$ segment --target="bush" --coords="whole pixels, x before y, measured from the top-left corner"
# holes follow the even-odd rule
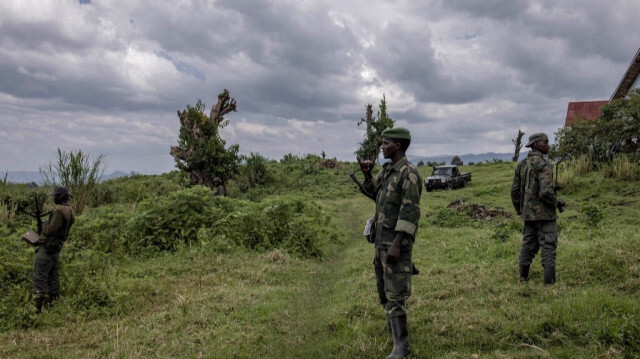
[[[198,232],[202,227],[211,226],[216,218],[223,214],[213,206],[213,197],[210,189],[202,186],[194,186],[194,187],[171,193],[167,196],[143,200],[127,224],[128,238],[125,245],[131,253],[137,254],[152,251],[173,251],[182,245],[191,245],[198,240]]]
[[[463,213],[451,208],[443,208],[435,213],[434,215],[429,216],[429,222],[434,225],[441,227],[446,227],[450,228],[468,226],[472,224],[472,220],[464,213]]]

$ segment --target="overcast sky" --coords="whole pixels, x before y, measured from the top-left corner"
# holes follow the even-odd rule
[[[376,110],[385,93],[389,116],[412,132],[413,139],[409,154],[425,156],[491,152],[511,152],[516,131],[553,133],[563,125],[568,101],[609,100],[640,45],[640,0],[442,0],[412,1],[339,0],[257,1],[229,0],[202,1],[116,0],[2,0],[0,4],[0,171],[35,170],[55,159],[57,148],[106,155],[107,172],[165,173],[175,168],[169,149],[177,143],[179,120],[176,112],[202,99],[207,113],[225,87],[237,101],[238,111],[227,116],[231,123],[220,132],[228,144],[239,144],[241,153],[257,152],[274,160],[288,154],[322,153],[343,160],[354,160],[353,154],[365,131],[356,125],[370,102]]]

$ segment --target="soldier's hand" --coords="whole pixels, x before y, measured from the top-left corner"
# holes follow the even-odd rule
[[[369,160],[367,160],[359,162],[361,171],[364,173],[370,173],[372,170],[374,166],[374,162]]]
[[[400,258],[400,249],[397,247],[392,245],[387,251],[386,255],[386,259],[387,263],[389,263],[394,264],[398,262]]]
[[[566,204],[566,203],[563,199],[559,198],[557,200],[557,207],[560,208],[565,206]]]

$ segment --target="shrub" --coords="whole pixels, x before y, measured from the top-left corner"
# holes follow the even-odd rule
[[[594,228],[598,227],[600,223],[604,218],[604,212],[601,207],[595,204],[585,203],[582,207],[580,212],[583,216],[583,220],[586,226],[590,228]]]
[[[444,208],[431,215],[428,220],[432,224],[441,227],[447,227],[451,228],[458,227],[468,226],[472,224],[472,220],[464,213],[457,211],[452,208]]]
[[[212,225],[215,219],[223,214],[213,206],[213,197],[210,189],[202,186],[195,186],[191,188],[175,192],[163,197],[146,199],[142,201],[127,224],[128,238],[125,245],[131,253],[143,253],[149,250],[154,251],[176,250],[180,245],[192,245],[197,239],[200,228]]]

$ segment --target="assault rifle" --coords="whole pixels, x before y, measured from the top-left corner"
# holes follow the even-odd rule
[[[561,186],[558,185],[558,165],[565,159],[563,158],[559,158],[555,163],[555,183],[554,190],[556,193],[561,190]],[[557,204],[557,208],[560,213],[564,212],[565,208],[565,206],[564,202]]]
[[[348,173],[347,173],[349,176],[356,184],[359,188],[361,193],[365,195],[367,197],[375,201],[375,197],[369,192],[365,189],[363,185],[358,179],[353,172],[354,171],[348,171]]]
[[[44,213],[42,213],[43,209],[40,204],[38,198],[37,194],[34,194],[34,199],[35,209],[34,213],[31,213],[27,211],[23,208],[18,206],[18,210],[23,213],[36,219],[37,223],[37,233],[41,235],[43,222],[42,221],[42,217],[48,216],[51,212],[51,211]]]

